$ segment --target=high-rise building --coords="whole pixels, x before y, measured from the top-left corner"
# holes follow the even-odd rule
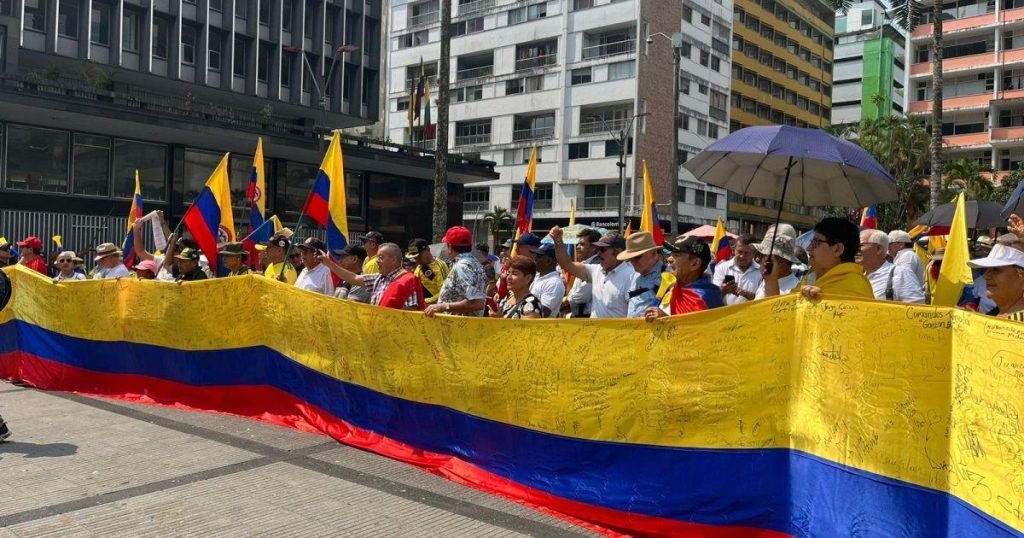
[[[364,125],[378,119],[381,0],[346,2],[339,0],[196,0],[139,2],[131,0],[0,0],[0,234],[12,239],[30,233],[44,237],[61,234],[72,249],[91,248],[99,242],[121,240],[138,170],[146,210],[161,210],[174,221],[185,212],[225,153],[231,151],[230,176],[238,232],[243,234],[249,221],[246,193],[257,137],[264,138],[267,209],[287,222],[296,222],[323,155],[320,135],[328,129]],[[386,143],[345,144],[350,227],[354,233],[372,226],[397,241],[411,233],[429,233],[434,159]],[[490,167],[456,158],[452,162],[451,198],[462,200],[462,183],[497,177]]]
[[[905,114],[905,36],[886,15],[887,5],[880,0],[870,0],[855,4],[845,13],[836,13],[831,118],[831,124],[849,124],[885,116]]]
[[[450,148],[455,152],[496,162],[501,179],[466,188],[465,218],[481,238],[487,235],[482,216],[498,207],[515,210],[532,146],[537,146],[539,158],[533,228],[539,230],[567,221],[571,199],[576,201],[578,223],[616,228],[620,196],[619,149],[625,149],[623,204],[635,230],[639,223],[641,192],[641,161],[646,160],[654,185],[660,216],[667,231],[670,212],[673,113],[673,44],[666,36],[681,32],[680,132],[678,151],[681,162],[727,132],[731,0],[706,0],[678,2],[587,0],[546,1],[460,0],[453,2],[451,60]],[[389,52],[387,131],[391,140],[432,148],[433,140],[424,140],[423,115],[410,126],[410,95],[424,72],[430,87],[435,122],[440,29],[438,0],[392,0]],[[713,221],[725,211],[725,192],[695,181],[683,171],[679,176],[681,230]]]
[[[821,128],[830,125],[831,110],[833,41],[835,14],[832,4],[823,0],[735,0],[733,24],[733,51],[730,131],[748,126],[779,124]],[[730,192],[728,209],[729,229],[761,234],[776,217],[778,202],[751,198]],[[803,228],[809,227],[821,216],[811,208],[786,205],[782,214],[782,220]]]
[[[997,2],[963,2],[946,4],[944,9],[943,92],[942,132],[945,145],[944,160],[975,159],[994,170],[996,179],[1015,169],[1024,159],[1024,3],[1002,0]],[[932,105],[932,41],[931,6],[926,6],[923,11],[925,19],[911,34],[908,50],[910,96],[908,109],[911,115],[924,115],[928,123]]]

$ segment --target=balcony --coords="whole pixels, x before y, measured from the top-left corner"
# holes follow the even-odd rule
[[[493,8],[495,4],[494,0],[477,0],[458,4],[457,13],[460,16],[469,14]]]
[[[580,206],[582,210],[617,210],[619,206],[619,196],[604,196],[602,197],[584,197],[580,199],[581,201]]]
[[[554,138],[554,127],[537,127],[539,128],[518,129],[513,131],[513,141],[516,142]]]
[[[990,26],[996,24],[996,20],[994,12],[984,14],[950,20],[943,20],[943,35],[947,35],[955,32],[968,30]],[[933,33],[934,24],[927,24],[916,27],[912,34],[912,39],[916,40],[927,37],[931,37]]]
[[[490,76],[493,74],[493,65],[485,65],[487,66],[474,67],[458,70],[456,73],[456,80],[459,81],[483,77]]]
[[[990,92],[985,93],[960,96],[944,97],[943,102],[943,111],[966,109],[984,108],[988,107],[992,97]],[[910,103],[909,113],[927,113],[931,111],[932,100],[928,99],[923,101],[914,101]]]
[[[464,201],[464,212],[485,212],[489,210],[489,201]]]
[[[411,28],[439,22],[439,11],[434,11],[430,12],[424,13],[417,15],[409,16],[407,23],[407,28]]]
[[[943,70],[944,74],[956,71],[992,66],[1000,61],[993,52],[987,52],[983,53],[946,59],[943,60]],[[910,76],[918,76],[932,73],[933,68],[931,62],[921,62],[910,65]],[[1024,49],[1020,49],[1023,54],[1017,55],[1013,54],[1016,50],[1001,54],[1003,61],[1017,61],[1008,59],[1012,57],[1024,60]]]
[[[951,149],[963,149],[977,147],[983,147],[989,145],[989,134],[986,132],[974,133],[955,135],[949,135],[943,137],[944,144]]]
[[[625,118],[608,120],[592,119],[580,123],[579,130],[579,135],[598,134],[605,134],[609,132],[623,131],[627,128],[629,119]]]
[[[1024,127],[1000,127],[991,129],[991,140],[993,143],[1008,142],[1017,142],[1024,141]]]
[[[557,64],[557,56],[556,52],[551,54],[537,57],[517,59],[515,67],[516,71],[520,71],[543,67]]]
[[[630,54],[636,52],[636,39],[626,39],[621,41],[592,45],[583,47],[582,52],[582,60],[590,60],[625,54]]]
[[[1024,61],[1024,48],[1019,48],[1008,50],[999,54],[999,59],[1000,63],[1007,64],[1015,63]]]
[[[455,145],[460,146],[473,145],[490,144],[491,138],[490,132],[485,134],[459,135],[455,136]]]

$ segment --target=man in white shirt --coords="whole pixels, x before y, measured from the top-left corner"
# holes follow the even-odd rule
[[[330,269],[321,263],[318,254],[322,251],[327,251],[327,247],[324,242],[314,237],[309,237],[301,244],[294,246],[302,250],[301,251],[304,268],[295,282],[296,287],[326,295],[333,296],[335,289]]]
[[[724,301],[727,306],[744,303],[755,298],[756,292],[763,279],[760,270],[760,266],[754,261],[755,249],[754,251],[755,239],[749,234],[742,234],[737,239],[733,258],[718,265],[715,269],[712,282],[721,289]]]
[[[886,255],[889,251],[889,239],[885,233],[877,230],[865,230],[860,233],[860,262],[871,285],[876,299],[910,303],[925,303],[923,287],[917,278],[910,264],[894,264],[886,260]]]
[[[887,237],[889,242],[888,253],[891,260],[894,265],[909,265],[918,281],[922,283],[926,282],[925,277],[925,267],[920,258],[913,248],[913,241],[908,232],[900,230],[894,230],[889,233]]]
[[[625,241],[622,236],[614,232],[607,233],[593,245],[599,249],[600,265],[587,265],[571,260],[562,240],[563,232],[559,226],[552,228],[550,234],[554,242],[556,258],[560,267],[577,278],[591,283],[593,296],[591,318],[626,318],[628,314],[628,298],[629,290],[635,271],[630,264],[621,261],[616,258],[625,248]]]
[[[543,244],[535,251],[536,257],[537,274],[530,288],[530,293],[540,301],[543,309],[543,318],[558,317],[562,299],[565,293],[565,286],[561,276],[557,270],[555,248],[554,244]]]
[[[755,250],[767,259],[770,255],[772,262],[772,274],[777,276],[780,292],[783,295],[788,293],[799,285],[800,278],[793,273],[793,267],[800,262],[796,253],[796,247],[793,239],[787,236],[779,235],[772,246],[772,236],[765,237],[759,245],[755,246]],[[766,297],[766,288],[763,278],[755,293],[755,299],[761,299]],[[761,269],[763,275],[766,270],[768,263],[764,263]]]
[[[94,260],[98,268],[97,268],[94,279],[113,279],[127,277],[131,275],[122,262],[121,257],[122,253],[117,246],[111,243],[104,243],[96,247],[95,252]]]
[[[572,317],[581,318],[590,317],[592,301],[592,284],[576,277],[573,282],[567,299]],[[582,264],[595,265],[599,264],[598,249],[592,244],[600,240],[601,234],[596,230],[588,228],[580,231],[576,248],[577,258]]]

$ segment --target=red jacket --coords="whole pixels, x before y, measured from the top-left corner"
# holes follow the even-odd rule
[[[38,272],[45,276],[49,276],[47,265],[41,256],[38,256],[31,261],[23,263],[25,266]]]
[[[411,272],[405,271],[388,285],[381,297],[379,305],[388,308],[399,309],[403,309],[410,296],[415,293],[419,311],[425,310],[425,303],[420,280]]]

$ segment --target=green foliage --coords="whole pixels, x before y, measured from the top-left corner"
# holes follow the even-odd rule
[[[979,200],[983,201],[994,200],[996,190],[991,182],[982,173],[992,171],[974,159],[963,158],[946,164],[944,168],[944,190],[941,198],[948,200],[963,192],[966,200]]]
[[[515,219],[514,215],[504,208],[497,206],[491,211],[485,214],[481,219],[488,224],[489,230],[493,235],[494,239],[494,246],[496,250],[500,247],[500,237],[503,230],[511,231]]]
[[[994,187],[994,192],[992,200],[1000,202],[1006,202],[1012,193],[1024,178],[1024,169],[1020,165],[1012,171],[1002,179],[998,186]]]

